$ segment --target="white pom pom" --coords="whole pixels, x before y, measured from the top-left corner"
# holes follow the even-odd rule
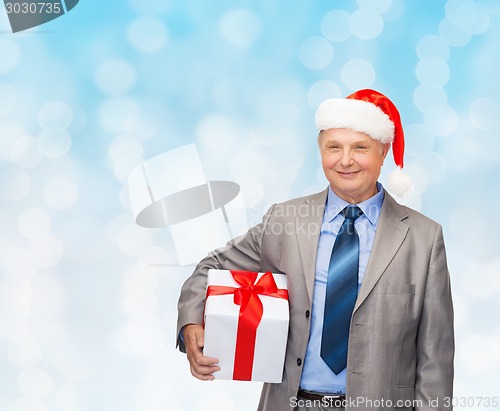
[[[401,168],[397,167],[389,176],[388,181],[388,189],[399,197],[402,197],[413,189],[413,182],[411,177],[403,172]]]

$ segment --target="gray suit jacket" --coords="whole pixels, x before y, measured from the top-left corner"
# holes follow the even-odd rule
[[[452,410],[448,400],[452,398],[454,345],[453,314],[449,276],[441,226],[416,211],[400,205],[386,192],[370,257],[351,320],[347,364],[346,409],[369,410]],[[182,327],[189,323],[202,324],[207,273],[209,268],[280,272],[286,273],[289,287],[290,323],[283,382],[279,384],[264,384],[259,407],[261,411],[290,411],[298,390],[309,334],[317,248],[327,194],[327,190],[317,194],[273,205],[264,217],[262,222],[223,248],[215,250],[202,260],[183,286],[178,306],[179,311],[177,335]],[[185,349],[179,339],[180,350]]]

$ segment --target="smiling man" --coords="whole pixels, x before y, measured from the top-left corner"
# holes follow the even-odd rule
[[[391,146],[398,169],[392,179],[400,190],[409,182],[402,174],[404,146],[404,135],[398,111],[387,97],[375,90],[361,90],[344,99],[330,99],[321,104],[316,113],[316,124],[319,130],[318,140],[323,169],[330,186],[323,192],[272,206],[261,223],[227,246],[212,253],[202,260],[183,287],[179,301],[178,344],[187,354],[192,374],[199,379],[210,380],[218,369],[217,359],[205,357],[202,352],[204,331],[202,325],[206,277],[208,268],[280,272],[287,274],[290,309],[290,325],[282,384],[264,384],[259,410],[273,411],[308,410],[451,410],[454,347],[452,299],[441,226],[416,211],[398,204],[377,181],[384,161]]]
[[[344,200],[352,204],[358,204],[375,195],[378,191],[376,184],[382,166],[390,146],[389,144],[383,144],[373,139],[366,134],[349,129],[329,129],[320,132],[318,141],[321,152],[323,170],[335,193]]]

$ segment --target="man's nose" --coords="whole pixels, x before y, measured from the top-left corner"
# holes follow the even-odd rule
[[[342,156],[340,161],[342,166],[345,167],[347,167],[351,165],[353,161],[352,156],[351,150],[347,149],[346,149],[342,151]]]

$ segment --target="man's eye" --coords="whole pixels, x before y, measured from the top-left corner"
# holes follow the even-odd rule
[[[367,147],[362,145],[358,145],[357,147],[356,145],[356,149],[362,150],[366,150],[367,148]]]

